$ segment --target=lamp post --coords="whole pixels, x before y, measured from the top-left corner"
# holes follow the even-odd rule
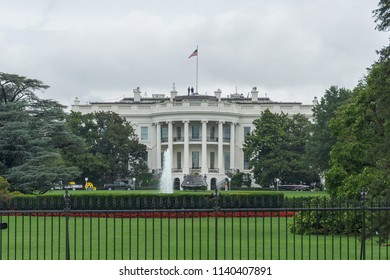
[[[85,184],[84,188],[87,189],[88,177],[85,177]]]
[[[276,183],[277,191],[279,191],[279,189],[280,179],[278,178],[275,179]]]
[[[367,196],[368,193],[366,189],[362,188],[360,194],[361,194],[362,204],[361,202],[362,216],[362,221],[361,240],[361,245],[360,260],[365,260],[366,258],[366,214],[367,206],[366,202]]]
[[[134,189],[135,191],[136,185],[135,186],[136,178],[134,177],[132,178]]]
[[[70,249],[69,230],[69,220],[70,202],[70,196],[68,192],[68,189],[65,190],[64,198],[64,202],[65,206],[64,205],[65,219],[65,248],[66,260],[70,260]]]
[[[218,217],[219,205],[219,201],[221,194],[219,191],[218,187],[216,186],[215,190],[212,196],[212,197],[214,201],[215,220],[215,234],[216,238],[218,235]],[[218,238],[217,238],[215,240],[215,258],[217,261],[218,257]],[[226,182],[225,183],[226,185]]]

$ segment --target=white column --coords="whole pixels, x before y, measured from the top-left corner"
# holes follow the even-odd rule
[[[232,169],[236,169],[235,164],[235,124],[236,123],[232,122],[230,128],[230,168]]]
[[[207,121],[203,120],[202,123],[202,159],[201,172],[202,174],[206,174],[208,172],[207,157]]]
[[[223,126],[224,122],[223,121],[219,121],[218,128],[218,163],[219,173],[225,173],[224,166],[223,146]]]
[[[170,158],[173,159],[173,132],[172,121],[167,121],[168,127],[168,147],[170,155]]]
[[[189,121],[183,121],[184,125],[184,146],[183,165],[183,173],[188,175],[189,173]]]
[[[156,133],[156,154],[157,152],[156,159],[157,162],[156,167],[157,169],[161,169],[161,126],[159,122],[157,122],[156,125],[157,132]]]

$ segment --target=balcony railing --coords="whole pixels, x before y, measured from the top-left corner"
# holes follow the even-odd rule
[[[190,172],[193,173],[201,173],[201,168],[190,168]]]
[[[218,137],[207,137],[207,142],[218,142]]]
[[[202,138],[200,137],[191,137],[190,135],[189,140],[189,141],[194,142],[201,142],[202,140]],[[218,141],[218,137],[207,137],[207,142],[213,142],[217,143]],[[184,137],[173,137],[173,142],[184,142]],[[163,143],[167,143],[168,141],[168,137],[161,137],[161,142]],[[223,137],[223,142],[225,143],[229,143],[230,141],[230,137]]]
[[[173,142],[183,142],[184,141],[184,137],[173,137]]]
[[[172,173],[181,173],[184,171],[180,168],[172,168]]]
[[[200,142],[201,140],[201,138],[199,137],[190,137],[190,141],[195,142]]]
[[[208,171],[210,173],[219,173],[219,169],[217,168],[209,168]]]

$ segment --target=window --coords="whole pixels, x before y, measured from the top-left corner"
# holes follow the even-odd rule
[[[181,152],[177,152],[177,169],[181,169],[182,168],[181,165],[182,167],[181,160]]]
[[[212,126],[210,132],[210,139],[213,140],[215,139],[215,126]]]
[[[176,136],[177,140],[182,140],[182,133],[181,126],[178,126],[176,129]]]
[[[196,169],[199,168],[199,152],[197,151],[193,151],[192,154],[192,168]]]
[[[246,127],[248,126],[244,127],[244,141],[248,135],[249,135],[251,131],[251,127]]]
[[[194,124],[193,126],[192,124],[192,139],[195,140],[199,140],[199,126],[198,124]]]
[[[230,168],[230,152],[225,152],[224,155],[224,166],[225,170],[229,170]]]
[[[163,142],[167,142],[168,140],[168,127],[166,126],[162,126],[161,129],[161,141]]]
[[[141,141],[148,141],[148,127],[141,127]]]
[[[210,169],[214,169],[215,167],[215,152],[210,152]]]
[[[224,141],[229,141],[230,139],[230,126],[224,126],[223,129],[223,137]]]

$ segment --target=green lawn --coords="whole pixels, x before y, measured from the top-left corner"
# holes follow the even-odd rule
[[[110,195],[115,194],[148,194],[152,193],[157,194],[160,192],[157,190],[130,190],[132,191],[124,190],[114,190],[110,191],[106,190],[88,191],[84,190],[79,190],[77,191],[69,191],[69,195],[84,195],[87,193],[91,195],[99,195],[106,194]],[[319,191],[298,192],[296,191],[279,191],[279,193],[283,193],[285,197],[289,198],[298,197],[296,198],[305,197],[321,197],[328,196],[327,192]],[[261,190],[249,191],[243,190],[226,191],[221,191],[222,194],[244,194],[265,193],[277,193],[277,191]],[[176,191],[176,193],[180,193],[192,195],[197,194],[212,194],[214,191],[201,191],[195,192],[185,191]],[[49,191],[42,195],[64,195],[65,191],[61,190],[55,190],[53,191]]]
[[[219,259],[356,259],[360,258],[360,240],[352,236],[328,235],[296,235],[289,232],[288,223],[292,222],[294,218],[183,218],[179,219],[167,218],[107,218],[69,217],[70,259],[77,259],[216,259],[216,247]],[[9,229],[0,232],[0,259],[65,259],[65,237],[66,221],[65,217],[44,217],[2,216],[2,222],[9,222]],[[367,252],[367,259],[389,259],[389,247],[379,246],[375,240],[368,240],[366,244]]]

